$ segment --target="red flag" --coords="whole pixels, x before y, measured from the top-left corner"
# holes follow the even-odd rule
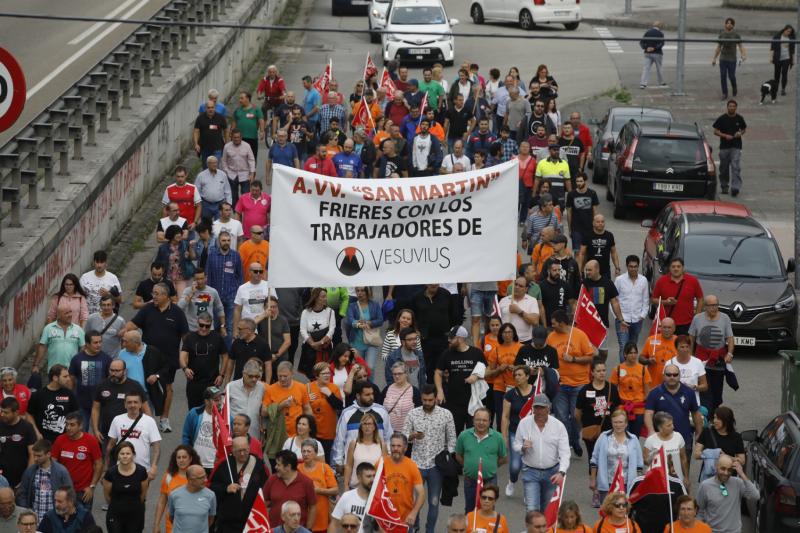
[[[611,482],[609,486],[608,492],[620,492],[627,493],[626,486],[624,476],[622,459],[620,456],[618,459],[618,464],[615,473]]]
[[[519,415],[520,421],[526,417],[532,413],[533,405],[535,394],[531,394],[531,395],[522,407],[520,411]],[[537,380],[538,382],[538,377]]]
[[[544,386],[542,376],[544,372],[543,368],[537,368],[537,376],[534,387],[533,397],[540,394],[544,394]]]
[[[395,504],[391,501],[389,491],[387,487],[385,472],[383,470],[383,457],[379,461],[377,470],[366,506],[366,514],[375,518],[381,530],[387,533],[406,533],[408,529],[407,525],[403,520]]]
[[[480,506],[480,495],[484,485],[482,470],[482,458],[479,458],[479,462],[476,485],[475,502],[474,506],[476,514]]]
[[[547,522],[547,528],[553,528],[557,522],[558,513],[563,496],[563,490],[565,482],[565,476],[563,476],[560,482],[555,484],[555,490],[544,512]]]
[[[388,71],[384,68],[382,72],[379,88],[385,88],[387,95],[391,97],[397,89]]]
[[[216,456],[216,462],[227,459],[226,447],[232,447],[232,441],[228,421],[225,420],[217,407],[216,402],[212,406],[212,417],[213,441],[217,451]]]
[[[607,334],[607,330],[585,286],[581,285],[574,322],[574,325],[584,332],[588,337],[591,343],[596,347],[601,345],[605,339]]]
[[[323,102],[327,95],[332,77],[332,60],[329,59],[329,61],[325,68],[323,72],[317,79],[313,84],[313,86],[323,97]]]
[[[377,67],[372,59],[370,54],[368,52],[366,59],[363,76],[363,78],[365,81],[369,79],[373,76],[377,74]]]
[[[493,312],[493,316],[502,317],[502,313],[497,294],[494,295]]]
[[[352,124],[353,128],[363,127],[368,134],[372,129],[374,124],[368,104],[363,96],[362,97],[358,109],[353,119]]]
[[[630,504],[633,504],[642,498],[650,494],[669,494],[669,487],[667,477],[667,462],[664,447],[662,446],[653,458],[650,468],[645,475],[643,480],[634,488],[629,497]]]
[[[661,302],[661,298],[659,298],[659,301],[656,314],[656,318],[652,323],[648,336],[656,336],[659,332],[659,327],[662,321],[666,318],[666,314],[664,306],[662,306]]]
[[[242,533],[271,533],[271,527],[268,518],[268,514],[262,489],[259,490],[250,512],[245,526]]]

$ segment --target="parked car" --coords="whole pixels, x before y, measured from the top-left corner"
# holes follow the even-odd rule
[[[608,160],[608,175],[607,200],[614,202],[613,216],[623,220],[631,207],[661,207],[670,201],[688,199],[714,199],[716,195],[716,167],[708,144],[701,129],[697,125],[629,120],[621,129]]]
[[[795,270],[795,261],[792,257],[784,264],[777,242],[769,229],[753,218],[749,209],[743,205],[730,202],[700,201],[682,201],[669,203],[654,220],[645,220],[640,224],[648,229],[642,256],[643,273],[650,282],[651,291],[660,275],[668,275],[669,260],[676,257],[684,258],[686,271],[698,277],[704,292],[718,296],[721,311],[730,317],[736,347],[789,348],[796,346],[797,302],[787,274]]]
[[[797,413],[789,411],[772,419],[760,434],[755,430],[744,431],[741,436],[746,443],[750,478],[759,486],[761,496],[757,504],[750,507],[750,515],[754,517],[757,533],[787,533],[800,531],[800,444],[800,418]]]
[[[537,25],[555,23],[563,23],[567,30],[576,30],[579,26],[581,19],[580,0],[473,0],[470,6],[470,16],[475,24],[481,24],[486,20],[517,22],[522,30],[532,30]]]
[[[440,62],[448,66],[454,63],[454,38],[451,32],[451,26],[458,24],[458,19],[448,19],[441,0],[393,0],[388,10],[385,31],[382,37],[383,62],[395,59],[402,63],[417,62]],[[392,32],[404,32],[396,34]]]
[[[372,0],[368,13],[368,19],[370,34],[370,39],[371,43],[381,43],[381,34],[374,31],[375,30],[382,30],[385,28],[387,15],[390,5],[391,0]]]
[[[608,176],[608,157],[621,129],[631,119],[642,121],[671,123],[673,119],[670,110],[655,108],[622,106],[610,108],[603,119],[597,123],[597,128],[595,132],[595,140],[593,148],[593,174],[592,179],[594,183],[605,184]]]
[[[333,16],[339,16],[348,14],[351,15],[362,15],[367,13],[370,6],[370,0],[331,0],[331,12]]]

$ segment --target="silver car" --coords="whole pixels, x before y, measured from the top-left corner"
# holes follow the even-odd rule
[[[609,155],[620,131],[625,124],[632,119],[639,121],[645,120],[649,122],[672,122],[673,118],[669,110],[657,108],[624,106],[610,108],[602,120],[596,123],[595,140],[593,150],[593,175],[592,179],[594,183],[605,184],[608,176],[608,165]]]
[[[381,34],[372,30],[382,30],[385,28],[387,20],[387,14],[392,0],[372,0],[369,9],[368,13],[370,36],[370,41],[373,43],[381,43]]]

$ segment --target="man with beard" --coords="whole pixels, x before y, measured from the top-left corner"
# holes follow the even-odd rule
[[[343,144],[343,151],[335,155],[332,160],[338,176],[346,178],[363,178],[363,167],[360,157],[354,153],[355,142],[351,139],[347,139]]]
[[[375,466],[367,462],[363,462],[356,466],[356,475],[358,479],[358,483],[356,487],[343,493],[337,502],[331,514],[331,518],[328,529],[328,533],[337,533],[344,528],[346,515],[355,515],[361,521],[367,519],[362,530],[366,533],[371,533],[377,529],[373,519],[366,516],[366,503],[371,489],[375,474]],[[344,531],[353,531],[351,528]]]
[[[542,293],[542,299],[546,313],[542,313],[543,318],[542,320],[549,328],[550,324],[549,316],[553,311],[560,309],[567,313],[570,313],[576,302],[577,293],[572,289],[562,277],[561,265],[554,261],[547,263],[546,275],[540,283],[539,286]]]
[[[544,124],[546,135],[557,134],[557,129],[555,125],[547,115],[545,109],[545,102],[539,99],[534,101],[532,105],[532,111],[527,121],[526,130],[525,129],[527,135],[532,136],[536,134],[537,127]]]
[[[216,531],[220,533],[239,533],[243,531],[249,514],[259,490],[266,482],[268,478],[264,464],[262,460],[250,453],[247,437],[234,437],[232,445],[232,453],[226,456],[227,465],[221,463],[217,465],[210,478],[210,487],[215,493],[217,500]]]
[[[223,229],[217,239],[219,246],[209,251],[206,265],[207,283],[217,290],[223,305],[225,317],[226,341],[229,347],[232,341],[233,325],[233,319],[236,293],[243,280],[241,257],[235,249],[231,249],[231,234]]]
[[[135,392],[144,397],[146,393],[138,382],[128,379],[126,365],[122,359],[113,359],[109,367],[109,377],[97,387],[92,408],[91,426],[93,435],[101,441],[102,449],[106,449],[105,441],[112,421],[116,416],[126,412],[125,403],[125,396],[130,392]],[[149,403],[144,403],[143,410],[146,414],[151,415]]]
[[[448,334],[448,349],[441,354],[435,367],[434,381],[437,392],[437,403],[445,405],[453,415],[456,432],[460,433],[465,427],[472,427],[472,418],[467,411],[472,392],[472,384],[483,378],[483,373],[478,367],[482,366],[485,370],[486,364],[482,351],[467,344],[468,333],[463,326],[454,326]],[[444,376],[447,372],[448,378],[445,387]]]
[[[223,376],[220,372],[220,361],[222,361],[222,368],[226,368],[228,363],[228,352],[223,339],[213,328],[213,321],[209,313],[203,312],[197,318],[197,331],[188,333],[182,342],[179,364],[186,377],[186,394],[187,402],[189,409],[203,404],[202,394],[204,390],[211,385],[222,386]]]

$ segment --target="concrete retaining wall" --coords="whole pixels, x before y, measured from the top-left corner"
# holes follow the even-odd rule
[[[724,0],[723,5],[727,7],[749,9],[789,10],[797,10],[797,0]],[[787,23],[793,23],[793,22],[787,19]]]
[[[122,111],[120,122],[110,123],[110,133],[98,138],[98,146],[84,149],[83,160],[70,163],[70,177],[56,179],[56,193],[40,193],[40,209],[24,212],[23,228],[4,230],[5,245],[0,251],[3,266],[0,279],[0,362],[4,365],[17,365],[37,341],[45,323],[51,295],[57,290],[64,274],[71,272],[79,276],[90,268],[93,251],[107,246],[134,212],[157,181],[176,164],[181,153],[190,147],[192,126],[208,89],[217,88],[224,95],[235,89],[250,64],[269,37],[269,32],[250,30],[210,29],[169,68],[162,71],[162,77],[153,79],[154,87],[131,101],[132,110]],[[224,19],[257,24],[276,23],[288,0],[239,0],[229,9]]]

